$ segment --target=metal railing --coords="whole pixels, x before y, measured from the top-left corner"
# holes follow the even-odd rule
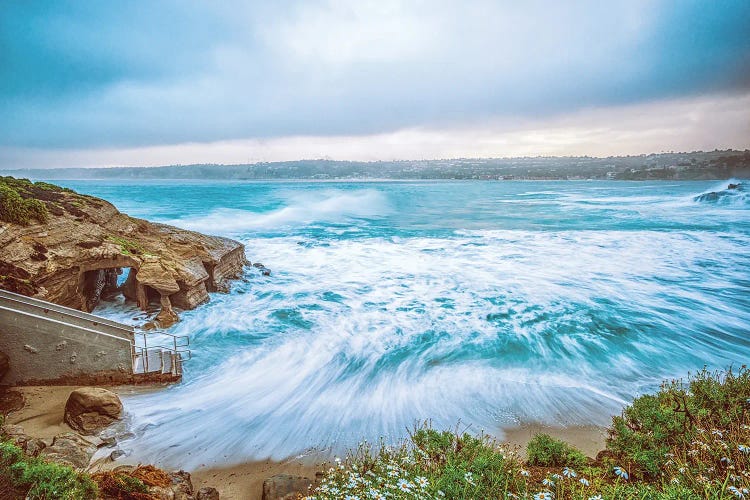
[[[83,334],[96,334],[129,342],[133,374],[142,374],[155,372],[181,374],[183,362],[192,359],[189,337],[171,334],[166,332],[148,332],[137,330],[132,326],[121,323],[88,313],[31,297],[25,296],[4,290],[0,290],[0,310],[5,311],[9,314],[32,316],[54,324],[70,325]],[[149,346],[149,336],[158,336],[169,339],[166,345],[156,343]],[[136,339],[143,337],[143,345],[137,345]],[[140,360],[143,370],[138,369]]]
[[[191,350],[186,348],[190,345],[189,336],[184,336],[176,335],[165,332],[154,332],[138,331],[135,333],[143,338],[143,345],[139,346],[134,344],[133,349],[133,367],[134,373],[139,372],[138,367],[138,361],[141,361],[143,368],[143,373],[151,373],[155,372],[181,374],[182,368],[182,363],[191,359],[192,355]],[[149,336],[163,336],[171,338],[171,346],[160,344],[155,344],[149,345],[148,340]],[[152,366],[153,358],[158,357],[159,366]],[[168,357],[169,361],[169,367],[165,366],[165,353]]]

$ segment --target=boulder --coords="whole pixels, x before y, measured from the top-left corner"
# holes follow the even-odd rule
[[[52,461],[58,462],[79,469],[83,469],[88,466],[92,457],[96,450],[95,445],[78,434],[69,432],[55,436],[51,445],[41,450],[40,455]]]
[[[270,276],[271,274],[271,270],[266,267],[261,263],[257,262],[251,265],[257,269],[264,276]]]
[[[29,438],[24,444],[23,448],[27,455],[35,457],[39,455],[48,445],[41,439],[37,438]]]
[[[212,487],[201,487],[198,491],[195,497],[198,500],[220,500],[220,496],[218,490]]]
[[[171,489],[174,493],[175,500],[192,500],[193,496],[193,487],[190,474],[182,470],[169,473],[172,483]]]
[[[123,408],[120,399],[115,393],[102,388],[84,387],[73,391],[70,395],[65,407],[64,420],[70,427],[83,434],[90,435],[94,434],[121,418]]]
[[[314,484],[314,480],[306,477],[288,475],[286,474],[279,474],[266,479],[263,484],[263,489],[262,500],[289,500],[298,498],[298,496],[306,496],[310,491],[310,487]]]

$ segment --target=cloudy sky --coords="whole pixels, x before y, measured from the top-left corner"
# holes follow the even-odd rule
[[[232,163],[310,158],[373,159],[582,154],[603,155],[682,150],[750,147],[750,0],[482,1],[323,0],[256,2],[125,1],[4,1],[0,7],[0,168],[133,165],[209,162]]]

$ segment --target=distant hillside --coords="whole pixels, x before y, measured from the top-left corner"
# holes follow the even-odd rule
[[[601,179],[630,180],[662,179],[667,180],[706,180],[750,177],[750,151],[718,150],[709,152],[669,153],[604,158],[586,157],[540,157],[364,162],[321,160],[309,160],[232,165],[204,164],[143,167],[33,169],[8,170],[4,173],[18,177],[53,179],[195,179],[230,180],[306,179],[310,180],[349,179]]]

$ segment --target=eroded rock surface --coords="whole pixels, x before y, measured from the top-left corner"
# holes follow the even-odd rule
[[[49,213],[48,221],[30,220],[27,225],[0,221],[0,287],[18,293],[35,296],[61,305],[89,311],[116,286],[118,273],[128,270],[128,278],[121,290],[126,297],[137,302],[146,311],[150,304],[161,306],[161,312],[155,320],[155,326],[164,327],[178,320],[172,306],[190,309],[208,300],[208,292],[228,290],[228,280],[238,277],[247,263],[243,245],[227,238],[211,236],[134,218],[120,212],[111,204],[103,200],[44,183],[25,183],[16,179],[21,196],[38,199],[45,205]]]

